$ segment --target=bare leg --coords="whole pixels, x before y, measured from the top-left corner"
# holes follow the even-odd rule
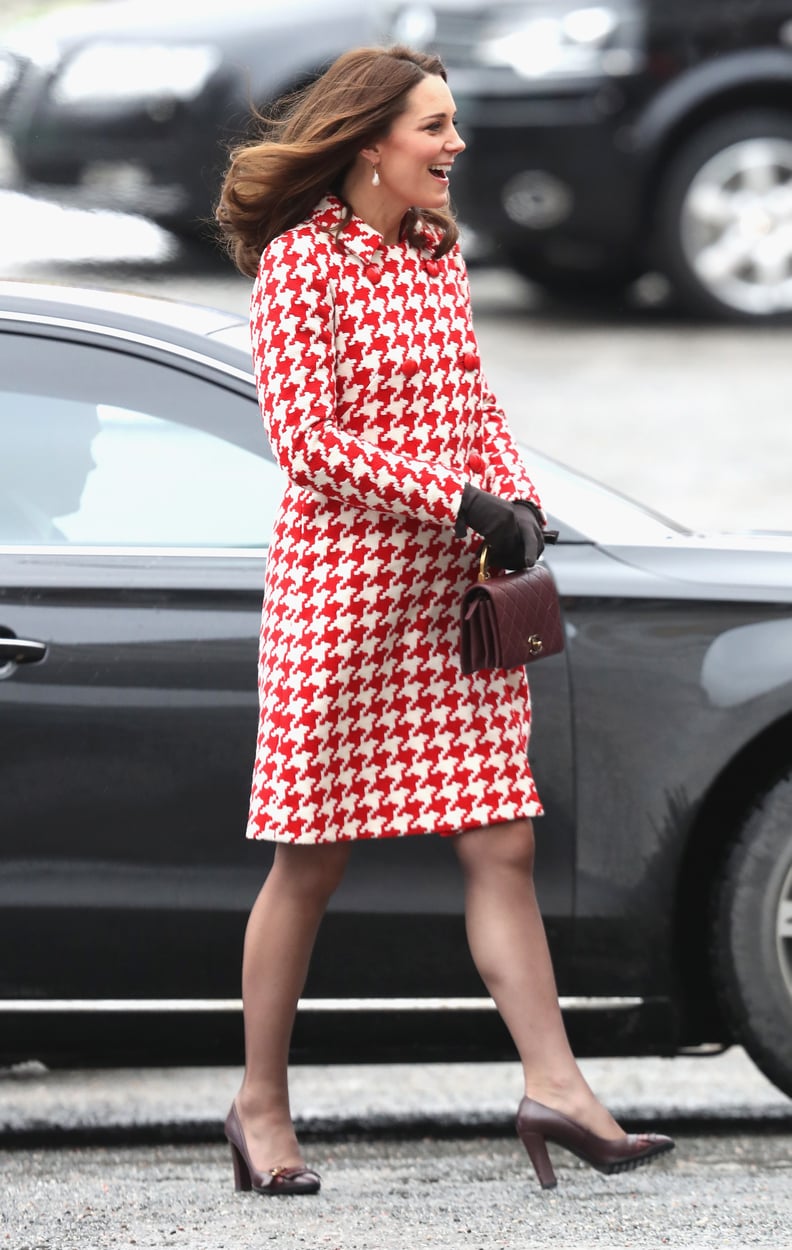
[[[524,820],[468,831],[455,838],[456,850],[465,875],[467,935],[474,962],[514,1041],[523,1066],[526,1095],[573,1118],[600,1136],[613,1139],[623,1134],[621,1128],[588,1087],[572,1053],[561,1016],[549,950],[533,884],[534,841],[531,821]]]
[[[291,1118],[288,1090],[288,1054],[297,1003],[304,985],[315,938],[329,898],[341,880],[351,848],[349,842],[311,846],[278,845],[272,867],[252,909],[245,935],[242,981],[245,1033],[246,1065],[244,1078],[236,1103],[253,1165],[264,1171],[276,1166],[292,1167],[303,1163]]]

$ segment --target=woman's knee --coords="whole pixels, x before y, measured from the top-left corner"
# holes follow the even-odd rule
[[[461,865],[466,873],[484,870],[493,871],[511,870],[529,874],[533,873],[535,842],[532,822],[528,818],[467,831],[459,835],[456,840],[456,848]]]
[[[351,849],[351,843],[330,843],[311,846],[279,844],[276,849],[271,874],[275,877],[279,888],[318,901],[329,899],[342,881]]]

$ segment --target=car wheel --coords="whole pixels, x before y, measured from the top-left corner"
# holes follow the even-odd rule
[[[771,789],[747,821],[726,862],[716,893],[712,951],[716,988],[736,1042],[740,1042],[766,1076],[788,1094],[792,1095],[792,884],[792,775]]]
[[[659,198],[658,235],[659,264],[686,305],[704,314],[758,321],[780,319],[792,314],[792,115],[783,112],[759,111],[725,117],[697,132],[675,156],[667,172]]]

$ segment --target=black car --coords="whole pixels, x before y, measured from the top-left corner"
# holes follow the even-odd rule
[[[287,0],[195,0],[189,5],[162,4],[155,0],[106,0],[55,12],[10,32],[0,50],[0,132],[5,132],[13,160],[12,182],[20,189],[61,196],[86,205],[102,204],[143,213],[182,233],[201,235],[211,214],[230,145],[250,131],[252,107],[264,111],[278,98],[310,79],[348,47],[372,39],[368,0]]]
[[[382,34],[438,50],[448,67],[467,151],[454,170],[452,192],[461,219],[479,236],[479,247],[551,289],[569,293],[622,287],[649,269],[666,274],[682,304],[711,315],[764,321],[792,313],[792,0],[431,0],[426,5],[390,0]]]
[[[267,541],[283,481],[263,434],[252,381],[246,327],[234,314],[129,296],[0,283],[0,778],[0,1064],[33,1057],[50,1063],[238,1061],[241,1055],[239,964],[245,918],[270,862],[272,846],[243,839],[256,732],[256,648]],[[771,1079],[792,1090],[792,535],[695,536],[532,450],[528,460],[561,539],[546,555],[562,597],[567,650],[530,667],[535,714],[531,758],[548,814],[538,822],[538,885],[569,1030],[579,1054],[663,1054],[741,1042]],[[504,1058],[514,1052],[466,952],[461,879],[448,839],[417,837],[360,844],[326,921],[295,1031],[294,1059]]]

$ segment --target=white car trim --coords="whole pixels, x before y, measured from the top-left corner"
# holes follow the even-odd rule
[[[0,321],[10,321],[32,325],[44,325],[92,333],[123,341],[154,348],[190,361],[204,365],[249,384],[253,384],[252,365],[249,371],[235,367],[212,356],[197,352],[165,340],[98,323],[34,313],[19,313],[0,309]]]
[[[235,1012],[242,1011],[242,999],[47,999],[25,1000],[0,1000],[0,1013],[39,1014],[48,1013],[84,1013]],[[487,997],[428,997],[424,998],[309,998],[299,1000],[298,1009],[304,1012],[338,1012],[461,1011],[495,1011],[494,1001]],[[563,1011],[631,1010],[644,1005],[643,997],[560,997],[559,1003]]]

